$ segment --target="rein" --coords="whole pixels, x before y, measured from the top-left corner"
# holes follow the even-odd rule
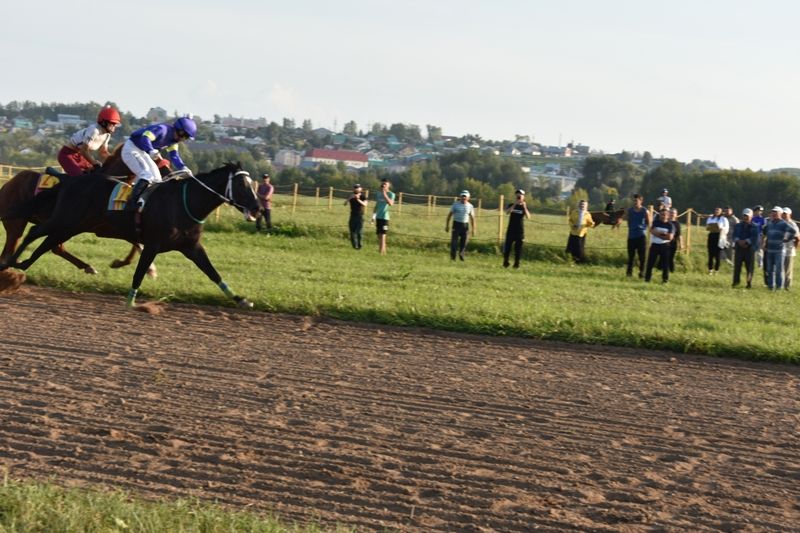
[[[222,200],[223,202],[246,211],[245,207],[233,201],[232,181],[234,177],[241,175],[249,177],[249,173],[240,169],[239,171],[229,173],[228,179],[224,195],[219,193],[201,181],[191,173],[186,173],[204,188]],[[199,224],[204,224],[206,220],[200,220],[193,216],[188,207],[187,198],[187,181],[184,181],[182,189],[183,205],[187,215],[195,222]]]

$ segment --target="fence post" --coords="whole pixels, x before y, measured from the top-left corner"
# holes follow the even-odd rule
[[[320,188],[318,187],[316,187],[315,196],[315,206],[317,206],[319,205],[320,197]]]
[[[328,203],[328,209],[332,211],[334,188],[332,187],[329,188]]]
[[[292,215],[294,215],[296,209],[298,194],[299,185],[298,183],[294,183],[293,191],[292,210]]]
[[[430,214],[431,214],[432,196],[430,195],[428,195],[427,200],[427,213]]]
[[[431,214],[435,213],[436,205],[437,201],[437,197],[434,195],[432,195]]]
[[[480,216],[482,201],[481,199],[478,199],[478,203],[475,215],[475,235],[477,236],[478,234],[477,221]]]
[[[403,192],[399,192],[398,195],[398,208],[397,212],[399,215],[402,211],[403,199]]]
[[[687,221],[686,228],[687,226],[686,237],[686,244],[685,242],[686,250],[686,254],[687,258],[690,254],[691,248],[691,236],[692,214],[693,210],[690,207],[687,211]]]
[[[215,209],[215,222],[219,222],[221,205]]]
[[[499,210],[498,223],[498,242],[502,243],[503,222],[504,218],[504,208],[503,210],[504,202],[504,195],[500,194],[499,197],[498,212]]]

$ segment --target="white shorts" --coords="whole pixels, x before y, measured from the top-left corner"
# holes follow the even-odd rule
[[[122,153],[122,159],[128,167],[136,176],[135,183],[141,180],[145,180],[150,183],[158,183],[162,181],[160,172],[157,166],[151,157],[147,153],[140,149],[129,139],[123,144]]]

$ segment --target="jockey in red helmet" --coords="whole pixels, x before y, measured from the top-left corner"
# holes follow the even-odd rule
[[[98,114],[96,123],[74,133],[66,144],[60,150],[57,158],[65,173],[71,176],[76,176],[93,171],[95,166],[99,166],[109,155],[108,144],[111,136],[121,121],[120,113],[112,106],[105,106]],[[97,151],[100,157],[100,161],[95,160],[91,153]]]
[[[132,193],[131,199],[136,200],[151,182],[161,182],[161,176],[155,162],[162,159],[160,151],[165,148],[168,152],[169,157],[175,169],[184,171],[191,174],[191,172],[181,158],[178,151],[178,144],[182,141],[193,139],[197,132],[197,124],[189,117],[180,117],[172,124],[153,124],[139,129],[133,132],[123,146],[122,153],[122,159],[128,167],[136,176]],[[133,208],[133,201],[128,206]]]

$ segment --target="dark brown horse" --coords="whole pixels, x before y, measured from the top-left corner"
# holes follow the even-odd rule
[[[27,218],[18,218],[13,215],[13,208],[32,199],[36,192],[42,174],[34,171],[25,170],[18,173],[0,188],[0,216],[6,235],[6,241],[0,255],[0,262],[10,257],[17,248],[20,240],[28,223],[41,223],[49,217],[55,205],[55,195],[51,201],[38,203],[36,211]],[[114,176],[125,176],[132,180],[133,175],[121,159],[121,143],[104,162],[102,168],[102,174]],[[70,253],[59,242],[51,250],[54,254],[65,259],[78,268],[89,274],[97,274],[96,269]],[[134,245],[128,255],[122,260],[116,259],[111,264],[111,268],[117,268],[131,264],[135,256],[140,250],[139,245]],[[169,173],[169,162],[163,158],[159,165],[163,174]],[[148,276],[156,277],[156,269],[153,265],[148,271]]]
[[[223,203],[228,203],[243,212],[251,221],[260,208],[249,173],[243,170],[239,164],[229,163],[222,167],[204,174],[166,181],[153,190],[140,217],[132,211],[108,211],[108,200],[119,181],[94,175],[80,176],[64,182],[59,189],[55,205],[49,218],[29,231],[20,246],[10,258],[0,262],[0,272],[12,266],[25,271],[57,243],[61,243],[80,233],[91,232],[100,237],[121,239],[132,243],[139,242],[144,244],[133,278],[127,302],[132,307],[147,269],[157,254],[175,250],[180,252],[194,263],[229,297],[243,307],[253,307],[246,299],[233,293],[213,266],[200,242],[205,218]],[[19,257],[30,244],[40,237],[45,239],[26,260],[19,262]],[[18,209],[31,210],[41,201],[40,195]]]
[[[600,211],[590,212],[596,226],[603,224],[612,226],[612,229],[618,227],[621,223],[625,211],[624,207],[619,209],[615,210],[610,214],[605,211]]]

